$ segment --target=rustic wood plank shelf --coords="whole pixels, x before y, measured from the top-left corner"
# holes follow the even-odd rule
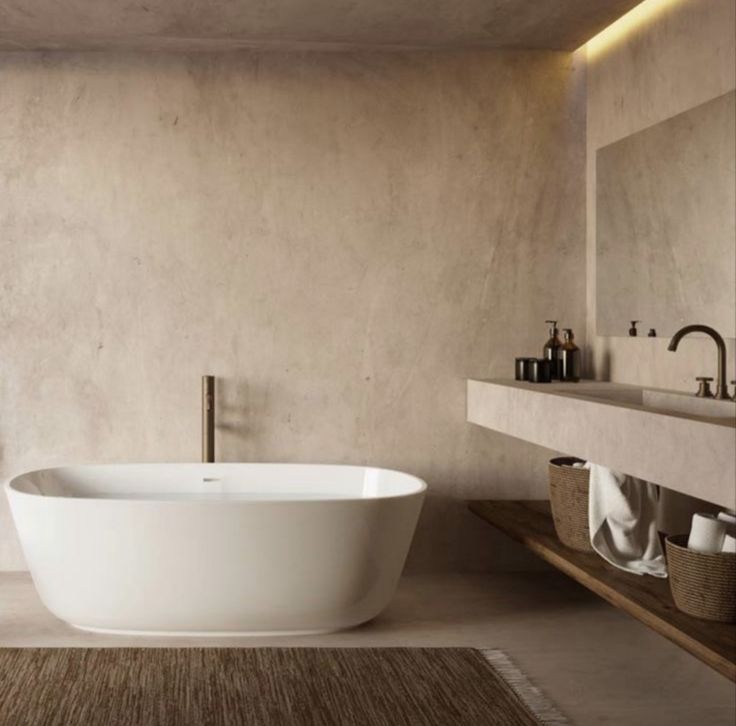
[[[468,503],[471,511],[526,547],[546,561],[606,600],[613,605],[625,611],[681,647],[731,680],[736,682],[736,625],[709,622],[691,617],[675,609],[667,580],[629,574],[616,569],[595,554],[573,551],[556,538],[548,501],[495,501],[477,500]]]

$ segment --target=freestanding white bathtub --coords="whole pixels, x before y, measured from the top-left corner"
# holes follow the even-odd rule
[[[343,466],[268,464],[133,464],[54,468],[22,474],[5,485],[30,572],[42,601],[52,613],[76,627],[92,631],[164,634],[273,634],[325,632],[355,626],[378,615],[392,599],[410,545],[426,489],[425,482],[407,474],[383,469]]]

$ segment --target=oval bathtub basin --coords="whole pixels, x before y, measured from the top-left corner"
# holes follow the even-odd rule
[[[29,569],[42,601],[53,614],[76,627],[92,631],[163,634],[274,634],[326,632],[355,626],[377,616],[391,600],[406,559],[427,486],[421,479],[395,471],[364,467],[285,464],[130,464],[51,468],[24,474],[7,482],[6,489]]]

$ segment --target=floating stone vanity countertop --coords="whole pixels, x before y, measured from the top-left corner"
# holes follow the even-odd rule
[[[467,420],[472,423],[570,455],[593,461],[675,490],[710,501],[727,508],[736,509],[736,403],[704,400],[688,394],[614,383],[595,382],[537,384],[508,380],[471,380],[467,381]]]

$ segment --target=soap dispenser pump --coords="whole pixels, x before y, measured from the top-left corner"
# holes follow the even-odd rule
[[[561,380],[568,382],[578,382],[581,377],[581,369],[580,350],[574,341],[574,335],[572,329],[566,328],[564,331],[564,342],[562,343],[560,360],[561,366]]]
[[[560,352],[562,347],[562,343],[559,337],[559,333],[556,320],[547,320],[546,322],[551,326],[549,332],[549,338],[543,348],[543,358],[549,360],[550,364],[550,373],[551,379],[561,379],[560,358]]]

